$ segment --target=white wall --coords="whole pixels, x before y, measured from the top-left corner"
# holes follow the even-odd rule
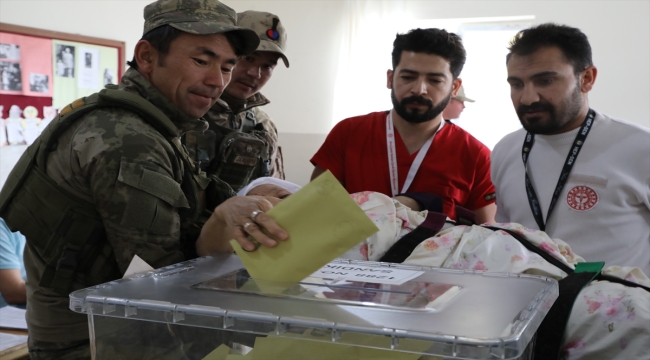
[[[650,2],[646,0],[629,1],[547,0],[542,1],[504,0],[455,1],[405,0],[404,7],[418,19],[534,15],[536,23],[552,21],[578,27],[588,35],[594,52],[594,61],[599,70],[596,86],[590,95],[590,106],[609,115],[650,127]],[[333,0],[227,0],[223,1],[239,12],[250,9],[269,11],[279,15],[288,32],[291,69],[279,65],[273,79],[263,91],[272,101],[266,108],[278,126],[285,155],[288,179],[303,184],[307,182],[312,168],[307,161],[318,148],[332,125],[332,106],[341,31],[350,24],[342,24],[345,1]],[[125,41],[127,46],[127,59],[131,58],[133,48],[140,36],[143,23],[142,8],[151,1],[133,0],[0,0],[0,22]],[[382,0],[369,0],[381,7]],[[350,84],[357,87],[363,92],[363,84]],[[500,114],[487,114],[485,118],[496,117]]]

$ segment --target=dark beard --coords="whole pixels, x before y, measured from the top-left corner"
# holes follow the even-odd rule
[[[435,105],[429,100],[417,95],[411,96],[398,101],[395,95],[394,89],[391,89],[391,98],[393,106],[398,115],[408,122],[415,123],[421,123],[432,120],[438,116],[446,107],[451,100],[452,96],[451,90],[448,96],[439,103]],[[428,106],[428,110],[422,113],[410,112],[407,110],[406,105],[413,102],[414,102]]]
[[[561,112],[552,105],[544,102],[537,102],[527,106],[522,104],[517,110],[517,114],[524,129],[528,132],[534,134],[539,134],[543,135],[561,133],[563,128],[568,127],[572,122],[581,120],[576,118],[579,113],[582,106],[581,90],[577,85],[572,94],[563,100]],[[529,110],[538,111],[546,111],[550,114],[548,122],[544,122],[538,117],[530,118],[523,121],[525,113]]]

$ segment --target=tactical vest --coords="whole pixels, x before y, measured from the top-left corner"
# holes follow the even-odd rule
[[[239,129],[231,129],[211,123],[210,129],[202,133],[196,132],[188,132],[185,136],[185,144],[190,147],[189,152],[195,154],[195,162],[210,175],[214,175],[231,186],[236,191],[247,185],[250,181],[263,176],[269,176],[271,164],[270,153],[270,145],[266,140],[266,131],[263,124],[257,122],[252,111],[248,111]]]
[[[192,162],[180,143],[179,131],[174,124],[162,111],[138,95],[124,91],[118,91],[114,85],[88,97],[82,98],[65,107],[21,157],[9,175],[0,193],[0,215],[12,231],[19,231],[26,236],[28,243],[45,265],[39,286],[53,289],[57,293],[64,295],[70,292],[73,280],[90,286],[121,277],[111,246],[108,244],[102,220],[94,205],[59,187],[46,173],[46,163],[49,153],[56,150],[59,136],[82,116],[93,110],[104,107],[124,108],[140,116],[168,140],[183,163],[184,173],[181,188],[191,207],[180,216],[184,221],[198,219],[199,190],[205,190],[210,181],[194,169]]]

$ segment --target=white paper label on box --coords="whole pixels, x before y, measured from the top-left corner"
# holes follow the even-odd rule
[[[323,267],[310,276],[313,277],[328,279],[370,282],[375,283],[400,285],[423,274],[423,271],[418,271],[381,267],[362,266],[351,264],[328,264]]]

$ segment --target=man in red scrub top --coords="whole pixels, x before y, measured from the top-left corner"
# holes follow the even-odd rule
[[[455,34],[438,29],[414,29],[405,34],[398,34],[395,40],[392,55],[393,69],[387,71],[387,88],[391,89],[392,110],[372,113],[343,120],[332,129],[325,142],[311,160],[315,168],[312,175],[312,180],[326,170],[330,170],[350,193],[364,191],[376,191],[391,196],[413,193],[423,193],[436,195],[442,199],[444,213],[456,220],[456,205],[474,211],[477,223],[492,222],[496,211],[495,191],[490,179],[490,152],[488,148],[461,128],[443,119],[442,113],[452,97],[456,95],[462,83],[458,77],[465,63],[466,53],[460,38]]]

